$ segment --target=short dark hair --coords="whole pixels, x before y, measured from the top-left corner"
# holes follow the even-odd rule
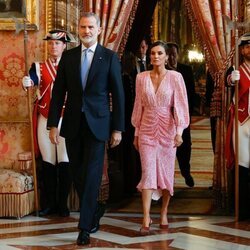
[[[150,43],[148,38],[144,37],[140,40],[142,41],[140,42],[145,41],[145,42],[148,46],[149,44]]]
[[[167,42],[167,45],[169,49],[173,48],[177,48],[176,49],[179,54],[179,45],[177,43],[173,42]]]
[[[163,40],[159,40],[153,43],[152,44],[150,47],[150,51],[151,51],[153,47],[159,46],[163,47],[167,55],[168,54],[169,54],[168,50],[169,48],[166,42],[162,41]]]

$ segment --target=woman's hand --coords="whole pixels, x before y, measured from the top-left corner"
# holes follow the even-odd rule
[[[174,147],[178,147],[183,143],[182,136],[177,134],[176,135],[174,139]]]
[[[134,136],[134,139],[133,144],[136,150],[139,151],[138,138],[138,136]]]

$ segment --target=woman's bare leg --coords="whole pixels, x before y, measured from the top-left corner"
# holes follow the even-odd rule
[[[149,227],[150,221],[151,220],[150,215],[151,202],[152,194],[153,191],[150,189],[143,189],[142,192],[142,198],[143,214],[143,220],[142,227]]]
[[[168,220],[167,216],[168,212],[168,207],[170,199],[170,194],[168,190],[164,189],[163,191],[162,189],[162,195],[163,193],[162,200],[162,204],[160,218],[160,224],[162,225],[166,225],[168,224]]]

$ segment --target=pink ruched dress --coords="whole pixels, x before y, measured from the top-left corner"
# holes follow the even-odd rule
[[[184,81],[182,75],[176,71],[168,70],[165,76],[159,86],[156,93],[153,86],[150,75],[150,71],[143,72],[137,75],[136,82],[136,96],[131,120],[132,124],[135,128],[135,136],[138,136],[142,171],[141,180],[137,186],[138,190],[147,189],[154,189],[152,199],[158,200],[161,196],[161,190],[166,189],[173,195],[174,177],[176,150],[174,146],[174,139],[176,134],[182,135],[183,130],[189,125],[189,115],[187,95]]]

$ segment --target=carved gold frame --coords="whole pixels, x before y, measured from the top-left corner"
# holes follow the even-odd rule
[[[39,7],[38,0],[22,0],[23,2],[23,9],[21,15],[23,14],[23,16],[22,17],[16,16],[11,12],[2,12],[2,16],[4,13],[4,17],[1,17],[1,13],[0,16],[0,30],[15,30],[16,28],[16,22],[21,23],[25,20],[27,29],[32,30],[38,30],[39,28]]]

